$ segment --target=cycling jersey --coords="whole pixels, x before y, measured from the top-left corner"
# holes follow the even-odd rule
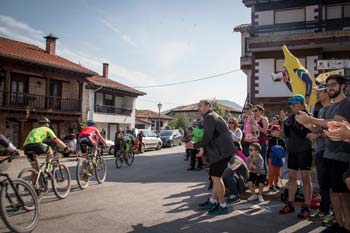
[[[94,143],[97,142],[99,135],[100,135],[98,129],[94,126],[88,126],[84,128],[83,128],[80,133],[79,135],[79,139],[86,137],[90,138]]]
[[[31,130],[26,139],[23,145],[24,146],[28,144],[39,143],[43,142],[44,141],[49,138],[53,139],[57,137],[53,131],[49,128],[44,126],[36,128],[32,130]]]

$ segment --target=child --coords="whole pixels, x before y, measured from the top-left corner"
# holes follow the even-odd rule
[[[201,121],[199,118],[194,124],[193,130],[192,133],[192,137],[191,141],[195,143],[201,141],[204,134],[203,126]],[[191,159],[190,164],[190,168],[186,170],[195,170],[196,158],[198,162],[197,169],[198,170],[202,170],[203,166],[203,164],[202,157],[198,157],[196,156],[199,151],[195,150],[190,150],[190,155]]]
[[[272,192],[280,190],[280,188],[278,185],[280,173],[280,169],[283,165],[284,163],[283,159],[285,158],[285,154],[286,148],[284,140],[280,138],[280,130],[281,130],[279,125],[273,125],[271,128],[271,136],[268,143],[267,159],[268,163],[268,173],[269,173],[268,177],[269,191],[273,191]]]
[[[248,169],[250,170],[249,175],[248,183],[249,191],[250,189],[252,195],[248,198],[248,201],[253,201],[258,200],[259,202],[263,202],[264,200],[262,195],[265,182],[266,182],[266,173],[265,169],[264,160],[260,153],[261,151],[261,146],[257,143],[253,143],[249,146]],[[259,191],[259,195],[256,195],[254,185],[258,186]]]

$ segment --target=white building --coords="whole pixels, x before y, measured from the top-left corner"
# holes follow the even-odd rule
[[[108,64],[104,63],[103,66],[103,76],[94,76],[86,78],[86,84],[84,89],[83,104],[83,121],[90,119],[94,120],[98,129],[102,132],[103,128],[106,132],[106,138],[113,140],[117,128],[120,127],[124,130],[129,127],[131,129],[135,127],[135,99],[139,96],[147,94],[110,79],[108,76]]]

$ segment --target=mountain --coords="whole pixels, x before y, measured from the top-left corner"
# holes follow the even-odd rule
[[[217,100],[220,104],[236,109],[242,110],[244,108],[235,102],[227,100]]]

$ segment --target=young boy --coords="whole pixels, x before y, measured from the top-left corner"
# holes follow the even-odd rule
[[[248,198],[248,201],[253,201],[258,200],[259,202],[263,202],[264,200],[262,195],[265,182],[266,182],[266,173],[265,169],[264,160],[260,153],[261,153],[261,146],[257,143],[252,143],[249,147],[249,155],[247,164],[250,172],[249,173],[248,185],[249,189],[250,190],[252,195]],[[258,186],[259,191],[259,195],[256,195],[254,185]]]
[[[280,138],[280,130],[281,130],[279,125],[272,125],[271,128],[271,136],[268,143],[267,157],[268,165],[268,173],[269,173],[268,177],[269,191],[276,191],[280,189],[278,185],[280,173],[280,169],[283,165],[283,160],[282,160],[285,155],[286,148],[284,140]]]

